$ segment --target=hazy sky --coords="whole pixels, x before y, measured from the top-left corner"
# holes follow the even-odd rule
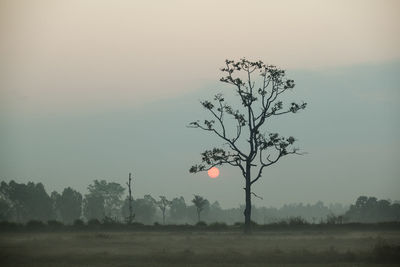
[[[288,70],[288,74],[298,84],[288,99],[307,101],[310,105],[304,112],[274,121],[266,129],[297,137],[302,148],[309,153],[305,156],[287,158],[266,171],[263,178],[253,190],[265,200],[254,199],[255,205],[276,206],[291,202],[313,202],[317,201],[351,203],[360,195],[372,195],[382,198],[400,199],[400,140],[399,104],[400,98],[400,1],[321,1],[164,1],[38,0],[34,1],[0,0],[0,180],[32,181],[43,182],[49,191],[71,186],[83,192],[92,179],[103,179],[125,183],[128,172],[133,171],[135,178],[134,196],[149,194],[171,197],[183,195],[187,201],[196,193],[219,202],[225,207],[234,207],[244,202],[243,179],[235,169],[222,167],[219,179],[209,179],[205,174],[189,175],[188,168],[199,160],[201,151],[218,143],[216,139],[204,133],[184,127],[192,120],[208,118],[198,101],[219,92],[229,95],[231,90],[219,83],[219,70],[226,58],[262,60]]]

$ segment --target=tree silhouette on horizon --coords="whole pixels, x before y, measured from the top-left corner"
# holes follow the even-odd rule
[[[201,101],[202,106],[211,113],[213,119],[207,119],[202,122],[198,120],[190,123],[189,127],[211,132],[224,142],[224,147],[215,147],[202,153],[202,163],[192,166],[189,171],[195,173],[208,170],[213,167],[227,164],[239,168],[241,173],[245,180],[245,208],[244,212],[246,233],[251,233],[251,196],[256,194],[251,191],[251,186],[260,179],[264,168],[274,164],[284,156],[291,154],[301,154],[298,149],[293,146],[296,140],[292,136],[285,138],[276,133],[265,133],[263,127],[268,119],[290,113],[294,113],[306,108],[306,103],[297,103],[293,102],[285,108],[279,96],[283,93],[294,88],[294,81],[286,78],[285,71],[274,66],[265,64],[261,61],[250,61],[244,58],[238,61],[226,60],[225,65],[221,70],[224,75],[219,81],[233,86],[241,102],[241,109],[235,109],[230,105],[226,103],[222,94],[216,94],[213,101]],[[228,124],[225,119],[228,115],[236,124],[234,134],[229,134]],[[261,81],[253,78],[257,73]]]
[[[196,208],[198,218],[198,222],[200,222],[200,215],[202,211],[203,211],[205,207],[208,203],[208,201],[204,198],[203,197],[198,195],[194,195],[194,199],[193,197],[192,202]]]

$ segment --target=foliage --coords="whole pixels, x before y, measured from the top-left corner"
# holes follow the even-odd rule
[[[217,230],[223,230],[228,229],[228,225],[226,223],[214,222],[215,223],[211,223],[209,226],[210,229]]]
[[[67,186],[63,191],[61,195],[55,192],[52,193],[52,197],[55,203],[55,208],[59,213],[61,218],[64,223],[71,223],[75,220],[80,218],[82,213],[82,195],[77,191]]]
[[[44,228],[45,226],[45,225],[42,221],[38,220],[30,220],[26,223],[26,227],[31,230],[39,230]]]
[[[396,221],[400,221],[400,204],[396,203],[392,203],[388,200],[378,200],[375,197],[359,196],[356,201],[355,204],[351,205],[349,210],[344,214],[344,219],[349,222],[362,222],[366,223],[371,222],[381,222]]]
[[[7,184],[6,182],[2,182],[0,186],[0,190],[3,201],[3,203],[7,203],[6,211],[5,215],[12,213],[16,221],[21,222],[25,222],[29,220],[40,220],[45,221],[56,218],[53,209],[53,202],[46,192],[42,183],[37,183],[29,182],[26,184],[14,182],[16,181],[11,181]]]
[[[80,193],[69,187],[65,188],[61,194],[54,191],[49,198],[42,184],[37,184],[30,182],[26,184],[21,184],[11,181],[9,183],[1,182],[0,187],[0,219],[12,222],[25,223],[30,220],[42,221],[52,225],[58,224],[55,220],[84,228],[84,223],[80,218],[88,220],[93,219],[103,221],[106,216],[105,207],[105,202],[101,194],[87,194],[82,202]],[[260,225],[275,224],[283,226],[290,224],[290,219],[297,218],[303,223],[337,225],[356,222],[368,223],[400,221],[400,203],[387,200],[379,200],[374,197],[360,196],[350,208],[339,204],[324,205],[320,200],[314,204],[286,204],[279,208],[268,207],[258,207],[252,206],[253,216],[253,221]],[[204,203],[198,210],[196,204],[188,205],[183,197],[176,197],[169,201],[164,195],[157,202],[150,194],[132,201],[137,214],[136,222],[148,225],[158,221],[170,224],[194,224],[201,220],[209,224],[217,222],[229,224],[239,221],[242,216],[245,206],[223,209],[217,201],[211,203],[203,197],[198,196]],[[129,202],[127,197],[123,205],[115,212],[122,216],[107,218],[113,221],[120,222],[129,215]],[[83,217],[79,216],[82,208],[79,203],[83,203]],[[162,212],[161,207],[165,207],[165,213]],[[291,224],[298,224],[294,220]]]
[[[200,227],[207,227],[207,223],[203,221],[198,221],[195,225],[195,226]]]
[[[4,198],[0,198],[0,221],[2,220],[6,220],[11,217],[12,213],[12,210],[11,203]]]
[[[104,200],[103,196],[96,194],[87,194],[83,202],[84,206],[84,210],[83,208],[85,218],[89,220],[94,219],[101,220],[105,215]]]
[[[73,223],[73,226],[79,228],[84,227],[82,226],[86,226],[85,225],[84,221],[80,219],[76,219]]]
[[[146,224],[150,224],[154,223],[157,208],[155,199],[150,195],[146,195],[142,198],[134,199],[132,203],[133,209],[135,212],[135,216],[134,221]],[[126,217],[129,215],[129,198],[126,198],[122,208],[123,215]]]
[[[177,197],[173,199],[172,200],[170,206],[170,216],[172,221],[177,222],[183,222],[186,220],[187,212],[187,206],[183,197]]]
[[[108,182],[105,180],[94,180],[92,184],[88,186],[89,195],[94,196],[101,196],[104,200],[104,211],[106,216],[117,218],[121,218],[120,209],[123,203],[122,198],[125,189],[120,184],[113,182]]]
[[[209,204],[208,200],[198,195],[194,195],[194,199],[193,197],[192,202],[195,206],[197,211],[198,219],[198,224],[200,221],[200,215],[203,210],[207,207],[209,206]]]
[[[101,221],[97,219],[90,219],[89,221],[88,219],[87,225],[90,227],[97,227],[101,225]]]

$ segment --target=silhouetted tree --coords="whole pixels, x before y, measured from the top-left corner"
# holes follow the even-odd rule
[[[12,215],[12,208],[9,202],[5,199],[1,197],[0,198],[0,221],[3,221],[10,220]]]
[[[128,196],[127,200],[128,202],[129,214],[127,218],[128,225],[129,224],[131,224],[133,220],[135,215],[133,213],[133,209],[132,204],[133,200],[132,196],[131,183],[132,182],[131,173],[129,173],[129,176],[127,184],[128,188]]]
[[[208,217],[209,217],[211,222],[222,222],[223,220],[223,210],[220,205],[218,201],[216,201],[210,205],[210,209]]]
[[[102,220],[105,216],[105,210],[104,203],[105,203],[104,199],[102,195],[94,194],[86,194],[83,203],[83,209],[85,218],[89,221],[94,219],[98,220]]]
[[[187,213],[187,206],[183,197],[177,198],[179,197],[172,199],[170,206],[170,218],[175,222],[182,222],[186,219]]]
[[[226,144],[226,148],[213,148],[202,153],[202,163],[191,167],[189,172],[194,173],[206,171],[212,167],[227,164],[238,167],[245,180],[245,232],[250,232],[251,222],[251,197],[253,193],[250,187],[260,179],[264,168],[276,163],[282,157],[291,154],[299,154],[298,149],[293,147],[295,137],[282,137],[277,133],[266,134],[263,126],[267,120],[280,115],[298,112],[306,107],[306,103],[299,104],[294,102],[285,108],[279,96],[295,87],[294,81],[285,78],[285,71],[273,66],[265,64],[261,61],[251,61],[243,59],[236,62],[232,60],[226,60],[226,66],[220,70],[225,74],[220,81],[233,86],[241,102],[242,110],[236,109],[226,103],[222,94],[217,94],[213,101],[201,101],[202,106],[211,113],[212,119],[208,120],[191,122],[189,126],[213,133]],[[229,134],[226,116],[231,117],[236,124],[235,134]],[[240,144],[240,140],[248,146],[245,150]],[[254,75],[258,75],[260,80],[255,80]]]
[[[52,200],[52,204],[53,210],[55,214],[55,219],[58,220],[62,221],[61,213],[59,208],[59,204],[61,197],[61,196],[57,191],[53,191],[50,196],[51,200]]]
[[[0,186],[0,191],[12,205],[13,212],[15,213],[15,217],[16,221],[21,222],[25,222],[29,220],[36,220],[45,221],[54,219],[55,217],[52,200],[45,190],[45,189],[42,183],[37,183],[29,182],[26,184],[21,183],[21,184],[14,182],[16,181],[11,181],[8,183],[2,182]]]
[[[203,211],[207,204],[209,204],[207,200],[202,197],[198,195],[194,195],[194,198],[192,199],[192,203],[195,205],[197,213],[198,218],[198,222],[200,222],[200,215],[202,211]]]
[[[163,220],[163,224],[165,224],[165,215],[167,207],[171,205],[171,201],[170,201],[164,196],[160,196],[160,200],[156,202],[156,204],[160,209],[162,213]]]
[[[109,217],[115,218],[120,217],[120,213],[123,202],[122,197],[125,189],[119,184],[114,182],[108,182],[104,180],[98,181],[100,180],[94,180],[93,184],[88,186],[89,195],[100,196],[104,199],[104,207],[105,215]]]
[[[63,222],[68,223],[73,223],[75,220],[80,218],[82,211],[82,194],[73,189],[69,187],[66,187],[60,196],[58,193],[53,192],[52,197],[55,202],[55,207],[56,211],[58,211]]]
[[[135,221],[136,221],[147,224],[151,224],[154,222],[154,218],[156,213],[156,209],[155,200],[151,195],[146,195],[142,198],[136,199],[133,202],[133,208],[135,211]]]
[[[387,200],[378,200],[374,197],[360,196],[356,201],[354,205],[351,205],[349,210],[345,213],[344,218],[346,221],[353,222],[357,222],[370,223],[379,222],[400,221],[400,205],[395,203],[391,205],[391,202]]]

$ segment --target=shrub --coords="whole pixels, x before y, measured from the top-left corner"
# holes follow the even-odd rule
[[[146,225],[144,223],[138,222],[133,222],[129,225],[131,226],[141,228],[139,227],[143,227]]]
[[[56,220],[48,220],[47,223],[48,226],[53,229],[58,228],[60,228],[64,226],[65,225],[61,222]]]
[[[103,218],[102,223],[104,225],[114,225],[118,224],[118,221],[115,219],[111,217],[106,216],[106,217]]]
[[[0,223],[0,231],[13,231],[18,229],[22,226],[19,224],[14,222],[2,221]]]
[[[97,219],[90,219],[87,224],[89,227],[97,227],[101,226],[101,222]]]
[[[26,223],[26,227],[29,229],[35,229],[33,230],[42,229],[46,226],[45,225],[42,221],[36,220],[31,220]]]
[[[304,219],[300,217],[291,217],[290,219],[289,217],[288,224],[291,226],[308,225],[309,223]]]
[[[203,221],[198,221],[200,222],[196,223],[196,226],[199,227],[206,227],[207,225],[207,223]]]
[[[84,227],[85,225],[84,221],[80,219],[76,219],[73,223],[73,226],[76,227],[81,228],[79,227]]]
[[[228,228],[227,224],[226,223],[214,222],[215,223],[211,223],[209,226],[210,229],[217,230],[222,230]]]

